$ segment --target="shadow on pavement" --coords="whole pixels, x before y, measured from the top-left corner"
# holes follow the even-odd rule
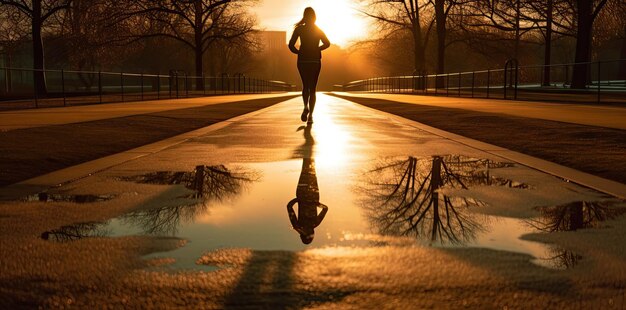
[[[318,291],[306,289],[306,283],[299,283],[294,274],[298,263],[298,257],[297,253],[285,251],[254,251],[244,270],[242,275],[232,292],[226,299],[224,305],[224,309],[297,309],[309,306],[340,301],[352,293],[344,291]]]

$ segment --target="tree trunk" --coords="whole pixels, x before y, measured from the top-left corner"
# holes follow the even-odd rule
[[[545,39],[544,62],[543,82],[542,85],[545,86],[550,86],[551,82],[551,52],[552,30],[552,26],[553,4],[553,0],[548,0],[547,6],[546,17],[546,30]]]
[[[445,0],[435,0],[435,16],[436,20],[437,40],[437,73],[442,75],[445,71],[445,51],[446,29],[446,19],[444,7]],[[443,87],[443,77],[436,80],[437,86],[439,88]]]
[[[196,85],[195,89],[199,91],[205,90],[204,89],[203,72],[203,53],[201,45],[200,47],[196,46],[195,51],[195,69],[196,81]]]
[[[32,0],[33,9],[33,13],[31,25],[32,29],[33,51],[33,67],[35,70],[33,74],[34,82],[34,91],[37,96],[45,96],[47,93],[47,89],[44,68],[45,70],[44,55],[44,51],[41,31],[43,20],[42,21],[41,0]]]
[[[577,0],[577,27],[575,59],[575,64],[573,70],[571,89],[585,89],[588,83],[589,71],[590,66],[586,63],[591,60],[591,46],[593,21],[592,10],[592,1],[586,0]]]
[[[626,59],[626,24],[624,24],[624,33],[621,35],[625,36],[622,39],[622,50],[621,50],[619,59]],[[619,65],[619,74],[618,79],[625,80],[626,80],[626,61],[621,61]]]
[[[433,220],[431,236],[431,240],[436,241],[437,229],[440,223],[439,210],[439,193],[438,189],[442,186],[441,173],[441,169],[442,157],[434,157],[431,170],[431,202],[433,205]]]
[[[412,28],[411,28],[413,36],[414,42],[414,71],[418,74],[423,74],[425,70],[425,53],[423,44],[421,28],[419,14],[416,10],[415,14],[415,19],[411,21],[412,23]]]
[[[414,70],[413,75],[420,76],[424,76],[426,72],[425,71],[425,54],[424,47],[422,39],[421,27],[418,22],[415,22],[412,27],[412,31],[414,43]],[[421,78],[419,82],[420,85],[416,85],[416,88],[421,89],[425,87]]]
[[[569,226],[567,230],[572,231],[573,231],[584,228],[584,213],[583,215],[584,209],[583,211],[584,202],[577,202],[570,205],[569,206]]]
[[[520,18],[521,20],[520,14],[520,10],[521,0],[517,0],[516,3],[516,26],[515,49],[514,58],[518,60],[519,58],[519,51],[521,35],[520,34]]]
[[[12,77],[11,70],[7,70],[13,66],[12,62],[13,47],[9,48],[5,51],[5,68],[4,72],[5,76],[4,77],[5,81],[4,90],[4,95],[8,97],[10,93],[11,95],[12,89]]]
[[[194,29],[195,53],[195,67],[196,85],[195,89],[198,91],[204,90],[203,67],[203,62],[204,46],[202,41],[203,39],[203,32],[204,28],[203,21],[203,17],[202,0],[196,0],[194,4],[195,8],[195,25]]]

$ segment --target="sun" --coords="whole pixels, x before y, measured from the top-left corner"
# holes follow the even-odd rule
[[[311,6],[316,11],[317,19],[316,24],[324,31],[331,42],[342,47],[347,47],[353,41],[365,38],[368,31],[368,26],[366,18],[360,14],[357,1],[347,0],[310,0],[303,3],[298,14],[301,14],[305,7]]]

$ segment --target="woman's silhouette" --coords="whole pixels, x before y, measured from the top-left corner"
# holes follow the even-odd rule
[[[304,103],[304,109],[300,119],[304,121],[312,122],[312,116],[316,100],[316,87],[321,67],[321,51],[326,49],[331,45],[324,32],[315,25],[316,17],[315,11],[310,6],[304,10],[303,17],[295,26],[293,34],[289,42],[289,49],[298,56],[297,66],[300,74],[303,86],[302,94]],[[298,50],[295,45],[299,37],[300,39],[300,46]],[[322,42],[321,46],[318,44]]]

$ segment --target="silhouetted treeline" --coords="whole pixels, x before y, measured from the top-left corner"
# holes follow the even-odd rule
[[[48,68],[88,71],[114,71],[160,73],[164,74],[176,69],[180,74],[212,76],[244,74],[294,83],[299,82],[294,56],[285,49],[264,50],[258,35],[257,21],[253,15],[255,0],[0,0],[0,66],[39,69],[34,75],[35,88],[39,94],[46,94],[45,74],[42,69]],[[378,26],[369,39],[349,49],[341,49],[335,46],[325,52],[319,86],[321,90],[330,89],[333,85],[376,75],[400,75],[440,73],[502,67],[506,59],[517,58],[522,65],[569,63],[608,59],[626,59],[626,4],[620,0],[369,0],[366,12]],[[589,66],[574,66],[572,87],[586,87],[590,75]],[[94,84],[93,75],[84,75],[82,82],[87,86]],[[545,85],[550,85],[550,70],[544,70],[542,80]],[[626,76],[626,61],[620,65],[620,76]],[[205,83],[196,83],[200,89]],[[331,34],[333,29],[324,29]]]
[[[370,1],[366,14],[377,21],[379,36],[373,38],[366,43],[380,67],[389,74],[413,74],[453,72],[488,67],[500,67],[507,59],[516,58],[523,64],[583,63],[599,59],[618,59],[626,57],[626,4],[620,0],[383,0]],[[572,88],[583,88],[587,84],[589,65],[574,66]],[[550,83],[550,71],[545,69],[543,80],[546,85]]]
[[[242,63],[237,66],[232,62],[234,58],[247,55],[256,48],[253,36],[255,21],[248,11],[254,0],[132,0],[128,1],[112,0],[1,0],[0,5],[0,46],[2,50],[4,67],[31,67],[38,70],[33,77],[38,94],[46,94],[45,74],[42,70],[48,67],[95,71],[101,70],[157,72],[166,73],[170,70],[180,70],[189,75],[214,75],[227,64],[232,73],[244,71],[249,64]],[[203,87],[203,83],[197,83],[198,87]]]

